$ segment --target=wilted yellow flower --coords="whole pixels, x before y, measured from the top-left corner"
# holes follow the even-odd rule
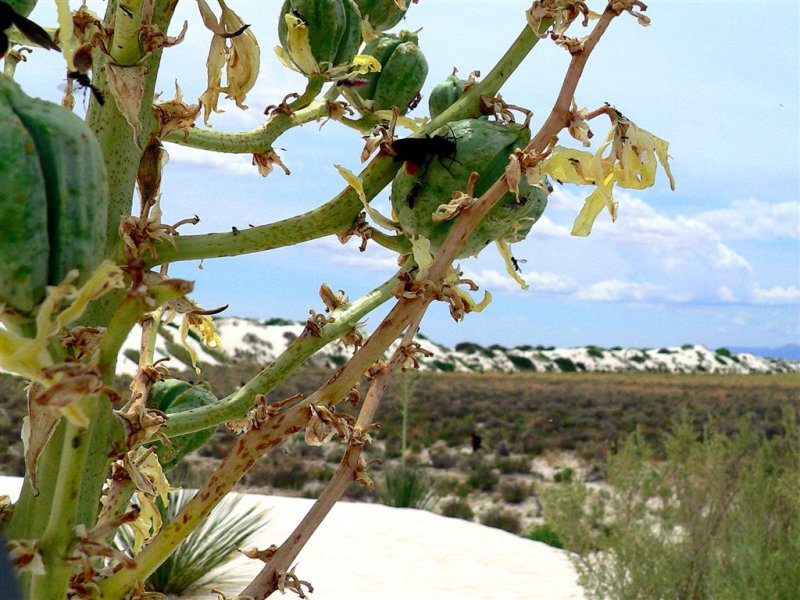
[[[193,366],[198,373],[200,371],[196,364],[197,358],[197,354],[194,350],[188,343],[188,338],[190,330],[195,332],[199,336],[202,343],[206,346],[210,348],[216,349],[221,347],[221,340],[214,326],[212,318],[206,314],[200,314],[196,312],[187,312],[183,317],[180,329],[181,340],[184,347],[190,355]]]
[[[670,181],[670,186],[674,191],[675,185],[668,163],[668,142],[640,128],[620,114],[596,153],[557,146],[548,160],[541,164],[541,172],[560,182],[596,186],[595,190],[587,199],[573,226],[572,235],[587,237],[596,218],[605,205],[613,219],[616,220],[617,205],[612,196],[614,184],[631,189],[642,189],[654,185],[657,162],[660,162]]]
[[[259,72],[260,64],[260,49],[255,35],[239,16],[225,4],[224,0],[218,0],[223,12],[218,21],[205,0],[198,0],[198,5],[205,26],[214,33],[211,43],[207,60],[207,88],[200,98],[204,108],[204,120],[207,126],[210,112],[220,112],[217,107],[220,93],[226,93],[226,97],[234,100],[239,108],[246,109],[244,102],[246,95],[254,86]],[[224,65],[226,69],[226,87],[221,85],[221,72]]]

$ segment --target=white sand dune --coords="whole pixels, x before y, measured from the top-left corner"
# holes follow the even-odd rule
[[[584,597],[566,553],[541,543],[530,541],[499,530],[418,510],[392,508],[377,504],[338,503],[299,555],[296,574],[314,585],[315,591],[310,597],[317,600],[404,599],[469,600],[580,600]],[[247,494],[239,505],[241,511],[254,504],[268,510],[268,521],[254,541],[259,548],[281,543],[291,532],[312,505],[312,500]],[[241,556],[225,568],[245,577],[256,575],[262,564]],[[21,484],[20,478],[0,477],[0,494],[17,495]]]

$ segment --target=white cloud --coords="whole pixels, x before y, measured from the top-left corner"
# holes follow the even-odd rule
[[[783,287],[777,286],[768,289],[755,286],[752,291],[752,297],[754,302],[758,304],[771,304],[775,305],[784,304],[794,304],[800,302],[800,289],[794,286]]]
[[[739,314],[734,317],[733,322],[735,325],[739,326],[743,326],[747,325],[747,322],[744,316],[740,314]]]
[[[535,239],[540,238],[557,238],[562,239],[570,237],[570,230],[568,227],[554,223],[551,219],[546,216],[542,216],[534,225],[528,237]]]
[[[574,294],[575,299],[587,301],[597,301],[620,302],[630,301],[637,302],[651,302],[684,303],[692,300],[692,295],[685,293],[677,293],[669,291],[667,287],[660,285],[627,281],[616,279],[606,279],[584,287]]]
[[[577,285],[574,279],[549,272],[539,273],[534,271],[521,273],[522,277],[530,287],[529,291],[541,293],[562,294],[571,293],[577,289]],[[478,271],[471,271],[467,269],[463,272],[465,277],[473,280],[482,287],[491,291],[500,290],[510,292],[521,292],[521,287],[507,273],[494,269],[482,269]]]
[[[752,273],[753,269],[750,263],[740,255],[726,246],[726,245],[718,241],[716,248],[717,255],[715,261],[715,267],[723,269],[731,269],[742,268]]]
[[[730,240],[768,240],[782,237],[797,238],[800,234],[800,204],[793,202],[768,203],[754,199],[734,200],[728,208],[716,209],[697,214],[694,218],[715,230],[723,239]]]
[[[739,300],[734,293],[726,286],[721,286],[717,291],[717,297],[720,301],[725,302],[736,302]]]
[[[223,171],[236,175],[253,176],[259,176],[257,168],[252,165],[252,155],[224,154],[168,143],[166,147],[171,163],[216,170]]]

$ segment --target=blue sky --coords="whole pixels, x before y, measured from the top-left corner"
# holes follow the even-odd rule
[[[502,262],[492,248],[461,264],[463,271],[494,294],[488,309],[456,325],[443,306],[433,306],[422,325],[423,332],[437,341],[518,344],[659,346],[692,342],[711,346],[773,346],[800,342],[800,89],[800,5],[796,2],[727,2],[652,2],[648,12],[653,24],[645,29],[628,17],[617,18],[592,56],[576,95],[578,104],[591,109],[609,101],[640,126],[668,140],[677,189],[671,192],[661,171],[653,189],[615,194],[620,206],[616,224],[602,213],[588,239],[569,237],[569,229],[589,189],[572,186],[556,187],[545,214],[526,240],[511,247],[531,288],[524,292],[505,275]],[[166,223],[199,213],[198,233],[264,223],[304,212],[328,200],[344,186],[333,163],[359,170],[360,135],[334,122],[321,129],[314,123],[290,131],[275,144],[292,174],[277,171],[266,178],[258,176],[248,157],[224,156],[168,145],[171,157],[161,194]],[[322,309],[316,292],[323,281],[355,298],[390,276],[395,258],[376,246],[361,255],[354,243],[343,246],[334,237],[260,255],[206,261],[174,265],[171,274],[196,280],[195,298],[206,307],[230,304],[227,315],[305,319],[309,309]],[[486,74],[524,25],[525,1],[423,0],[412,6],[402,28],[420,31],[420,44],[430,64],[424,95],[456,66],[463,77],[475,68]],[[262,48],[262,70],[245,112],[227,104],[225,113],[211,117],[215,130],[248,130],[263,122],[263,108],[302,88],[303,80],[275,60],[278,1],[230,1],[230,5],[252,26]],[[505,100],[534,110],[533,130],[544,120],[557,93],[569,56],[544,40],[501,91]],[[205,90],[205,61],[210,35],[200,24],[194,2],[183,0],[172,28],[187,18],[191,24],[185,43],[166,51],[158,88],[170,99],[176,77],[189,100]],[[64,62],[38,51],[28,64],[20,65],[17,78],[30,93],[55,99]],[[43,2],[33,16],[43,24],[53,22],[51,3]],[[373,204],[388,213],[388,187]],[[606,122],[593,121],[596,140],[605,137]],[[378,323],[378,313],[370,318],[368,329]],[[604,3],[588,2],[599,11]]]

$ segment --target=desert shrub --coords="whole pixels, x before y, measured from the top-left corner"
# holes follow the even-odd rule
[[[499,490],[501,497],[506,503],[513,504],[519,504],[525,501],[530,496],[531,492],[530,486],[520,482],[512,481],[505,481],[500,485]]]
[[[444,448],[437,448],[429,452],[429,456],[432,466],[437,469],[449,469],[454,467],[458,462],[458,455],[453,452],[451,452]]]
[[[796,488],[800,475],[800,431],[795,417],[786,419],[786,435],[768,440],[747,421],[741,421],[733,437],[711,429],[698,430],[686,415],[666,437],[663,461],[654,461],[655,449],[637,433],[629,437],[607,463],[607,480],[612,489],[605,500],[578,482],[545,490],[544,515],[567,548],[575,552],[580,581],[590,598],[629,598],[633,600],[656,598],[692,599],[743,598],[792,599],[800,588],[800,499]]]
[[[469,354],[473,354],[478,353],[488,358],[492,358],[492,352],[478,344],[470,342],[464,342],[456,344],[455,349],[458,352]]]
[[[548,545],[556,548],[563,549],[564,547],[562,542],[555,530],[548,524],[545,523],[536,527],[535,527],[533,531],[525,536],[529,539],[547,544]]]
[[[336,470],[329,465],[325,464],[320,465],[312,465],[308,467],[308,477],[310,481],[319,481],[326,482],[330,480]]]
[[[523,356],[518,356],[509,354],[507,357],[517,369],[522,370],[531,370],[535,372],[536,368],[533,362],[529,359]]]
[[[479,521],[485,526],[502,529],[511,533],[518,534],[521,528],[520,517],[517,512],[495,507],[486,512]]]
[[[595,346],[588,346],[587,349],[587,354],[591,357],[601,359],[604,357],[604,352],[599,348]]]
[[[496,459],[495,465],[501,474],[525,474],[530,473],[531,466],[529,457],[525,456],[502,457],[502,456]]]
[[[435,493],[433,481],[422,470],[409,466],[384,468],[384,488],[379,494],[380,501],[387,505],[400,508],[410,508],[425,509],[429,507],[435,499]]]
[[[568,467],[567,468],[561,469],[554,474],[553,478],[556,483],[567,483],[572,481],[574,474],[574,470]]]
[[[325,454],[325,461],[329,463],[340,463],[344,455],[346,447],[341,444],[334,444],[329,444],[329,447]]]
[[[229,571],[219,571],[209,576],[210,572],[235,558],[238,548],[244,546],[257,530],[266,524],[266,512],[255,507],[242,511],[236,511],[242,496],[228,496],[222,500],[210,514],[178,545],[176,549],[145,581],[146,591],[180,595],[191,591],[246,582]],[[169,502],[165,508],[159,499],[158,506],[164,524],[170,522],[189,501],[196,492],[187,490],[169,492]],[[132,531],[126,526],[119,529],[114,543],[129,556],[133,556],[134,538]]]
[[[282,489],[300,490],[310,479],[309,473],[305,468],[302,462],[298,461],[278,461],[271,478],[271,486]]]
[[[455,365],[449,362],[440,360],[432,360],[432,366],[437,370],[444,372],[455,372]]]
[[[499,480],[498,476],[490,465],[480,461],[472,469],[467,478],[467,485],[474,490],[486,492],[491,492],[495,490]]]
[[[345,493],[345,497],[351,501],[370,502],[374,502],[376,499],[376,492],[374,488],[370,488],[359,483],[354,482],[349,485]]]
[[[474,517],[474,512],[468,503],[462,500],[452,499],[443,503],[440,509],[442,515],[447,517],[458,518],[463,520],[472,521]]]
[[[264,325],[271,326],[288,326],[296,323],[293,321],[280,318],[271,318],[264,321]]]
[[[571,359],[564,357],[558,357],[554,359],[555,363],[562,372],[574,372],[578,369],[575,364]]]
[[[401,458],[402,454],[402,446],[400,438],[396,436],[390,436],[386,438],[385,444],[384,455],[387,458]],[[342,447],[342,454],[344,451],[344,447]]]
[[[349,359],[347,356],[339,354],[335,355],[332,355],[329,357],[331,361],[336,367],[340,367],[344,365]]]

